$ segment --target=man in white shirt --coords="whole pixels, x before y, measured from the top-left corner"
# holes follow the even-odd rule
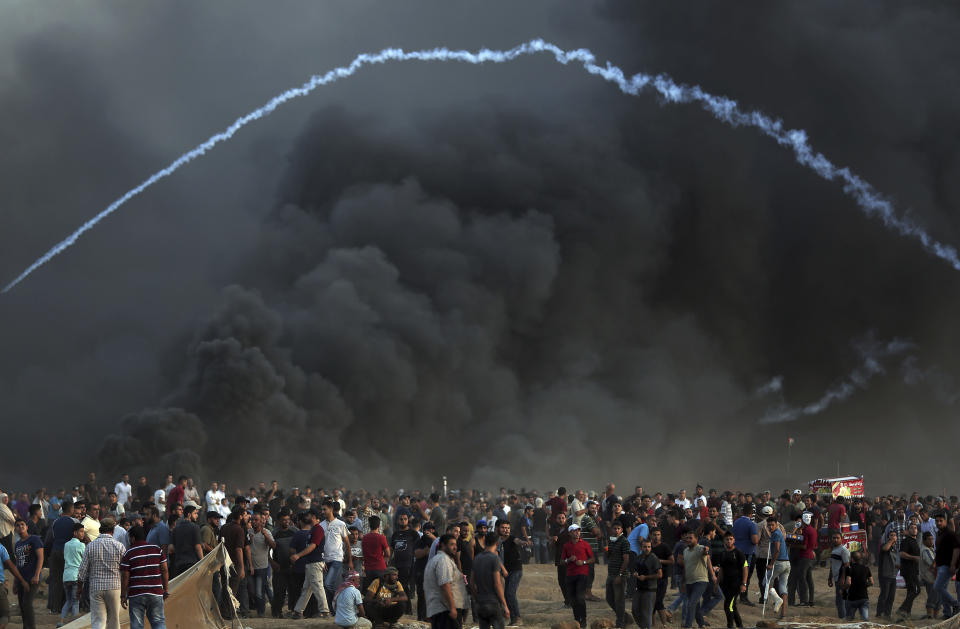
[[[682,509],[686,509],[691,507],[692,503],[687,497],[685,489],[681,489],[678,496],[675,500],[675,504]]]
[[[184,490],[184,500],[185,504],[188,502],[192,502],[194,506],[199,507],[201,506],[200,501],[200,495],[198,490],[195,486],[193,478],[188,478],[186,487]]]
[[[154,492],[154,503],[162,516],[165,514],[166,506],[166,491],[163,489],[159,489]]]
[[[220,503],[224,496],[222,492],[219,489],[219,484],[214,481],[211,485],[210,489],[206,492],[205,497],[206,511],[218,511],[219,509]]]
[[[130,500],[132,493],[132,488],[129,482],[129,478],[127,474],[122,474],[120,482],[116,483],[114,490],[117,496],[118,503],[126,507],[130,507]]]
[[[326,500],[322,506],[322,520],[320,524],[325,533],[323,555],[326,568],[326,574],[324,578],[324,586],[328,594],[328,600],[340,584],[344,570],[344,564],[349,569],[353,569],[352,554],[344,551],[350,548],[348,528],[344,522],[335,517],[334,500]]]
[[[569,518],[579,526],[581,520],[586,513],[586,492],[582,490],[577,490],[574,499],[570,504],[569,509]]]

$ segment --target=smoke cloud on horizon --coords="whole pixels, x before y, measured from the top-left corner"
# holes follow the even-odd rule
[[[939,440],[956,438],[954,325],[960,292],[953,270],[861,214],[839,188],[795,165],[792,155],[750,130],[725,128],[695,106],[664,107],[652,97],[629,98],[574,69],[534,59],[506,68],[380,68],[316,100],[300,103],[158,188],[73,249],[71,263],[51,264],[9,296],[0,318],[7,348],[0,362],[0,394],[17,444],[39,427],[75,443],[79,452],[49,456],[33,471],[25,453],[9,453],[16,482],[59,486],[96,464],[105,474],[183,472],[245,484],[257,479],[391,487],[435,484],[445,474],[454,486],[646,485],[790,486],[835,472],[867,474],[868,489],[939,488],[953,477],[939,459],[912,458],[909,472],[888,463],[939,429]],[[480,33],[468,33],[440,9],[433,25],[411,25],[404,42],[372,27],[360,40],[325,43],[341,59],[386,46],[501,47],[540,35],[565,47],[584,46],[628,71],[665,72],[811,131],[811,143],[905,207],[942,242],[956,244],[960,170],[956,53],[957,9],[867,5],[765,8],[755,13],[600,2],[576,17],[536,3],[505,32],[483,39],[505,7],[479,18]],[[97,203],[121,190],[246,107],[218,100],[181,129],[152,104],[137,121],[103,113],[103,104],[131,98],[110,71],[101,72],[101,90],[85,88],[63,51],[93,42],[94,28],[81,28],[64,43],[43,32],[20,37],[10,87],[0,88],[0,106],[11,113],[3,134],[24,143],[20,162],[41,163],[48,157],[25,141],[32,129],[63,149],[45,174],[64,190],[43,191],[43,178],[0,156],[0,182],[8,193],[0,268],[16,269]],[[228,80],[218,91],[260,101],[308,66],[296,65],[277,78],[258,72],[250,85]],[[179,34],[202,68],[225,68],[224,53],[203,49],[196,33]],[[804,414],[870,357],[877,358],[840,400]],[[38,76],[72,87],[68,119]],[[774,394],[794,421],[761,425]],[[169,25],[129,15],[133,34],[173,28]],[[787,425],[794,438],[792,476],[785,475]],[[151,121],[171,126],[176,142],[150,129]],[[341,18],[361,20],[374,9],[364,4]],[[79,145],[99,147],[87,164],[80,159]],[[891,339],[910,339],[911,347],[887,346]],[[276,27],[279,15],[251,29]]]

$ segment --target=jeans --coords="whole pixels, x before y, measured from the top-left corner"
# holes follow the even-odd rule
[[[652,626],[654,609],[656,598],[656,590],[650,590],[638,589],[633,598],[632,605],[632,614],[637,625],[642,629],[650,629]],[[622,627],[622,624],[618,625]]]
[[[614,612],[616,617],[616,627],[624,627],[625,603],[625,587],[626,577],[619,577],[616,575],[608,575],[606,580],[605,589],[605,594],[606,602]],[[619,583],[614,582],[619,578]]]
[[[148,595],[142,595],[128,599],[129,614],[130,620],[130,629],[144,629],[145,625],[145,618],[148,619],[151,629],[165,629],[164,600],[162,596]]]
[[[567,576],[567,593],[571,600],[571,604],[574,618],[582,627],[586,627],[586,605],[585,601],[587,581],[587,575],[575,575],[571,576]]]
[[[547,534],[544,532],[533,532],[533,543],[534,559],[537,563],[542,564],[549,563],[549,540]]]
[[[791,565],[789,561],[785,560],[777,560],[774,565],[772,574],[770,576],[770,588],[774,583],[778,581],[777,586],[777,590],[780,596],[783,597],[788,595],[788,583],[791,570]]]
[[[749,584],[754,573],[756,561],[755,558],[755,554],[745,555],[748,563],[749,568],[748,569],[747,582],[748,589],[741,595],[743,599],[747,599],[747,594],[749,590]]]
[[[431,629],[460,629],[460,620],[459,615],[457,620],[452,619],[447,611],[436,614],[429,618]]]
[[[523,574],[522,570],[518,569],[509,573],[504,584],[504,595],[511,617],[511,622],[515,622],[520,619],[520,615],[519,604],[517,594]]]
[[[78,616],[79,612],[78,583],[77,581],[63,583],[65,594],[65,599],[61,612],[61,622],[69,615]]]
[[[939,601],[942,606],[944,616],[951,616],[960,603],[949,593],[949,585],[953,574],[948,566],[937,566],[937,576],[934,584],[934,588],[939,596]]]
[[[343,579],[342,578],[344,570],[342,561],[326,561],[326,574],[324,577],[323,582],[327,595],[328,609],[332,609],[332,601],[333,595]]]
[[[835,585],[835,601],[838,617],[840,619],[845,619],[847,616],[847,601],[843,597],[843,592],[839,585]]]
[[[678,608],[682,608],[683,612],[686,613],[686,607],[687,597],[685,587],[671,603],[666,610],[672,613]]]
[[[294,609],[295,612],[302,613],[311,597],[316,597],[319,611],[329,613],[326,594],[324,587],[323,574],[323,564],[319,562],[306,563],[303,587]]]
[[[268,595],[268,568],[254,569],[252,581],[253,585],[254,599],[257,613],[262,616],[265,612]]]
[[[692,627],[694,619],[699,627],[704,627],[704,621],[701,608],[701,601],[710,584],[707,582],[686,583],[686,596],[687,600],[685,604],[682,627]]]
[[[92,629],[119,629],[120,623],[120,589],[114,590],[96,590],[90,592],[90,621]]]
[[[869,620],[869,599],[862,599],[858,600],[848,600],[846,605],[847,613],[847,620],[854,620],[857,611],[859,611],[863,621]]]
[[[891,577],[879,577],[879,592],[877,602],[877,608],[876,615],[879,616],[891,615],[894,597],[896,594],[896,576]]]
[[[16,589],[18,601],[18,605],[20,610],[24,629],[36,629],[35,611],[33,607],[33,600],[39,589],[39,584],[31,584],[28,588],[24,588],[21,584],[17,584]],[[29,578],[28,575],[23,578]]]

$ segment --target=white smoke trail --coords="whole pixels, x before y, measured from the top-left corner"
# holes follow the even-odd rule
[[[736,101],[707,93],[698,86],[678,84],[666,74],[652,75],[640,73],[627,77],[621,69],[608,63],[604,66],[597,65],[593,54],[587,49],[564,50],[541,39],[535,39],[505,51],[482,49],[477,52],[439,48],[407,52],[397,48],[386,49],[376,54],[362,53],[349,64],[312,77],[300,87],[291,89],[273,98],[263,106],[239,118],[231,125],[181,156],[124,194],[33,263],[3,289],[0,293],[8,292],[38,268],[76,242],[79,237],[139,193],[232,136],[244,126],[269,114],[282,104],[294,98],[307,95],[318,87],[352,76],[363,66],[390,61],[458,61],[473,64],[504,63],[525,55],[543,52],[551,53],[558,63],[580,62],[587,72],[617,85],[624,94],[637,95],[649,85],[669,103],[699,103],[718,119],[732,126],[748,126],[756,128],[782,145],[793,150],[796,160],[827,180],[842,179],[844,192],[853,198],[868,216],[879,216],[886,226],[905,236],[916,238],[927,251],[946,261],[956,270],[960,270],[960,259],[955,248],[937,241],[908,217],[898,217],[891,203],[881,197],[873,187],[845,167],[840,169],[809,145],[806,132],[799,129],[784,129],[782,121],[773,119],[757,111],[742,111]]]
[[[788,422],[802,417],[819,414],[835,403],[844,401],[859,389],[865,389],[872,377],[886,373],[881,361],[881,359],[901,354],[913,348],[913,343],[896,339],[885,344],[878,344],[868,336],[866,340],[857,344],[856,347],[862,362],[849,374],[845,380],[828,389],[821,398],[814,402],[802,407],[791,407],[782,402],[778,405],[769,409],[758,423],[764,424]]]

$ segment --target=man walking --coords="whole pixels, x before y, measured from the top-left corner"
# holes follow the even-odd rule
[[[511,534],[511,523],[506,520],[497,520],[497,532],[500,538],[499,550],[501,559],[507,572],[505,587],[505,596],[513,625],[518,626],[522,623],[517,594],[523,574],[522,563],[522,546],[529,546],[530,542],[517,537]]]
[[[951,617],[960,611],[960,602],[950,594],[949,589],[951,579],[956,572],[960,561],[960,540],[955,532],[948,527],[947,514],[941,511],[937,513],[935,520],[938,531],[936,542],[936,554],[935,558],[936,578],[933,589],[938,593],[944,619]]]
[[[476,616],[480,629],[504,629],[506,619],[511,618],[506,599],[502,574],[504,570],[497,551],[499,536],[493,532],[485,533],[482,543],[485,550],[474,557],[469,582],[476,604]]]
[[[768,594],[775,600],[774,611],[779,613],[780,619],[784,618],[787,610],[788,583],[791,566],[789,559],[789,554],[784,533],[775,516],[770,516],[767,520],[766,524],[770,537],[767,570],[769,575]],[[777,590],[773,589],[776,582]]]
[[[352,556],[349,551],[350,547],[349,535],[347,525],[341,520],[337,518],[332,500],[326,500],[322,506],[322,512],[323,520],[320,524],[324,532],[324,546],[322,547],[326,573],[324,580],[324,584],[328,597],[328,604],[332,606],[332,596],[340,584],[345,567],[349,570],[353,570]]]
[[[144,629],[146,619],[152,629],[165,629],[164,601],[168,596],[168,569],[166,555],[160,547],[146,542],[146,533],[142,526],[132,526],[129,532],[131,546],[122,557],[120,565],[121,575],[121,587],[120,598],[121,606],[129,609],[130,629]]]
[[[86,583],[89,594],[91,617],[91,629],[119,629],[121,588],[120,564],[125,551],[124,546],[113,538],[114,520],[108,517],[101,521],[98,538],[87,545],[78,574],[78,580]]]
[[[742,629],[743,625],[737,606],[737,600],[746,592],[749,573],[749,567],[747,558],[741,550],[735,546],[735,535],[731,532],[726,532],[723,539],[724,549],[718,556],[716,562],[720,571],[719,580],[724,599],[724,608],[727,628],[737,627]]]
[[[687,601],[682,625],[683,629],[690,629],[695,619],[699,628],[705,627],[705,622],[702,614],[701,603],[710,587],[717,588],[716,576],[711,563],[709,548],[698,543],[695,531],[687,531],[684,535],[685,548],[681,559],[684,572],[684,577]]]
[[[302,618],[303,612],[312,596],[316,597],[319,610],[322,615],[329,615],[329,607],[323,581],[323,550],[325,546],[325,535],[323,527],[319,524],[316,511],[311,509],[304,516],[305,523],[311,527],[309,542],[304,549],[291,555],[290,559],[291,563],[296,563],[302,557],[305,561],[305,575],[302,589],[293,611],[288,615],[292,618]]]
[[[172,532],[172,542],[175,548],[174,557],[175,566],[173,576],[180,574],[198,562],[203,556],[202,542],[200,527],[196,524],[199,513],[196,507],[189,505],[183,508],[184,517],[177,523]]]
[[[585,597],[590,565],[596,561],[589,544],[581,539],[580,528],[578,524],[571,524],[568,528],[570,539],[563,547],[560,558],[561,562],[566,566],[566,577],[567,589],[566,594],[570,599],[574,617],[582,629],[586,627],[586,608]]]

